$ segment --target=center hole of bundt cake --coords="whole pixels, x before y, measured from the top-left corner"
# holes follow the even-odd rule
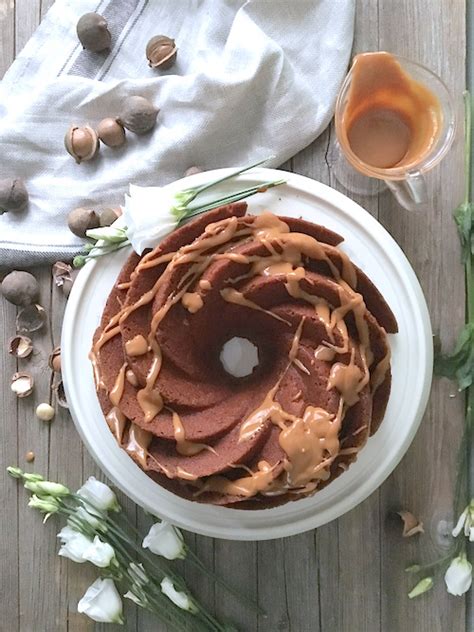
[[[225,342],[220,353],[220,361],[225,371],[232,376],[238,378],[246,377],[252,374],[255,368],[259,363],[258,347],[246,338],[240,337],[233,337]]]

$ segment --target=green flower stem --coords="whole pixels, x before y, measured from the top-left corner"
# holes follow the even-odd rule
[[[251,607],[253,611],[265,617],[267,616],[267,613],[253,600],[242,595],[225,581],[205,566],[197,555],[186,545],[187,559],[197,567],[201,571],[218,583],[232,595]]]
[[[174,574],[170,569],[169,573],[164,571],[155,564],[149,564],[148,558],[138,549],[142,561],[158,570],[160,577],[158,581],[162,580],[165,576],[169,576],[176,588],[187,593],[197,608],[197,613],[189,613],[181,609],[168,599],[162,592],[154,577],[146,571],[148,579],[143,588],[150,586],[153,587],[153,599],[160,602],[164,606],[164,610],[169,609],[178,617],[179,622],[172,622],[179,632],[183,629],[181,626],[183,622],[188,622],[192,617],[194,629],[196,629],[195,620],[197,616],[209,624],[205,629],[220,632],[224,629],[199,603],[192,595],[187,587],[180,577]],[[124,539],[129,545],[133,544],[127,536],[120,535],[108,519],[107,524],[107,531],[98,533],[102,540],[108,542],[114,549],[122,574],[128,576],[131,585],[136,583],[136,579],[130,573],[128,569],[130,563],[136,564],[137,560],[131,556],[120,540]],[[62,502],[60,511],[69,517],[70,523],[82,533],[87,536],[92,537],[97,534],[97,530],[85,521],[79,519],[72,508]],[[146,594],[146,590],[142,591],[150,602],[150,598]],[[163,614],[161,608],[158,613]]]
[[[250,607],[253,611],[266,617],[267,613],[253,600],[243,595],[231,586],[222,578],[211,570],[207,568],[204,564],[191,548],[185,543],[186,554],[186,560],[193,564],[197,568],[204,573],[214,581],[225,589],[236,598],[248,607]],[[123,516],[127,524],[134,534],[140,541],[144,538],[132,523],[124,512]]]
[[[244,167],[232,172],[229,174],[211,182],[205,184],[197,187],[194,189],[189,189],[182,192],[185,194],[188,192],[193,196],[189,198],[188,203],[195,199],[199,194],[211,188],[216,185],[228,180],[249,170],[256,167],[261,165],[268,161],[270,158],[268,157],[248,166]]]
[[[470,385],[467,390],[465,423],[459,449],[458,466],[454,498],[454,521],[469,502],[468,483],[468,472],[471,443],[471,436],[474,406],[474,386]],[[465,178],[463,207],[470,207],[471,193],[471,138],[472,134],[471,113],[472,108],[470,94],[466,91],[464,95],[465,132],[464,143],[464,174]],[[474,285],[473,262],[472,223],[471,224],[471,242],[468,255],[465,260],[466,308],[466,323],[474,325]]]
[[[287,181],[283,180],[271,181],[251,187],[247,189],[234,194],[230,194],[222,198],[217,201],[190,208],[180,221],[180,223],[185,221],[190,218],[223,205],[230,204],[241,200],[268,189],[284,184]]]

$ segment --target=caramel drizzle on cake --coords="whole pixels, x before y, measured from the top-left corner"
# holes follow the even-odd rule
[[[100,358],[101,350],[114,336],[119,336],[129,317],[140,308],[153,305],[167,278],[178,272],[179,280],[152,315],[149,330],[126,341],[124,347],[126,356],[135,357],[149,354],[150,362],[144,381],[136,389],[136,399],[147,425],[165,408],[171,412],[177,453],[191,460],[205,450],[217,454],[212,445],[188,440],[180,415],[166,402],[160,388],[160,374],[164,357],[157,336],[161,324],[174,306],[180,304],[192,317],[202,309],[213,285],[201,276],[217,261],[228,260],[248,267],[248,271],[229,280],[219,292],[225,302],[260,312],[292,329],[292,323],[282,315],[260,305],[235,286],[239,281],[261,277],[282,279],[289,298],[311,306],[317,319],[325,328],[326,338],[313,352],[313,361],[331,363],[326,389],[339,392],[339,404],[336,413],[315,405],[306,405],[301,415],[290,414],[277,399],[280,387],[291,365],[307,376],[311,371],[298,356],[305,325],[304,316],[294,331],[288,354],[288,363],[256,409],[240,421],[238,443],[249,441],[271,423],[278,431],[278,442],[285,457],[272,465],[264,459],[257,462],[255,471],[241,465],[249,474],[236,479],[220,474],[200,478],[178,465],[173,472],[154,458],[155,464],[168,478],[176,478],[194,487],[194,498],[209,493],[249,498],[259,495],[270,497],[290,492],[306,495],[313,492],[331,476],[331,466],[338,457],[355,454],[362,446],[342,448],[338,438],[347,412],[359,402],[360,395],[369,384],[373,396],[390,374],[390,350],[387,343],[385,355],[375,363],[371,342],[370,320],[364,298],[358,291],[358,271],[343,251],[310,235],[291,231],[287,223],[270,212],[256,216],[230,217],[208,224],[197,238],[173,252],[163,254],[159,247],[145,255],[133,270],[128,281],[121,282],[117,287],[127,291],[143,271],[164,266],[166,274],[160,274],[151,288],[134,301],[125,303],[107,322],[95,340],[90,354],[97,389],[109,398],[111,407],[106,419],[119,443],[146,469],[154,434],[129,422],[119,408],[126,382],[135,386],[140,383],[126,361],[122,365],[110,390],[106,389]],[[326,298],[310,293],[306,265],[309,260],[325,264],[337,291],[338,305],[334,306]],[[246,255],[233,250],[249,243],[261,244],[265,254]],[[355,325],[357,341],[350,337],[345,319],[351,313]],[[348,362],[333,360],[351,354]]]

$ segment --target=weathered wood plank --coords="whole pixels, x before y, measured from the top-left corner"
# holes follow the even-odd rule
[[[19,557],[21,562],[19,572],[20,610],[20,626],[25,629],[32,628],[36,624],[47,629],[55,623],[51,618],[52,610],[42,596],[42,591],[55,573],[56,561],[51,554],[56,545],[54,520],[41,528],[41,516],[27,507],[28,494],[20,488],[19,497]],[[49,371],[45,369],[50,348],[50,326],[48,322],[40,331],[31,334],[34,350],[30,357],[21,361],[23,369],[33,377],[35,382],[34,392],[29,396],[18,401],[17,431],[18,437],[19,464],[28,471],[48,472],[48,461],[50,422],[40,421],[35,414],[36,406],[43,402],[49,403]],[[40,303],[50,315],[50,275],[46,268],[34,272],[41,288]],[[24,455],[31,450],[35,455],[34,463],[25,465]],[[12,336],[15,330],[9,322]]]
[[[410,508],[425,520],[426,534],[409,543],[401,542],[399,529],[385,528],[382,540],[382,629],[421,629],[436,632],[465,629],[465,599],[448,597],[441,577],[433,591],[412,603],[405,597],[411,580],[403,577],[402,569],[414,560],[429,561],[444,552],[446,545],[445,533],[450,520],[457,447],[463,424],[462,397],[450,398],[456,387],[446,381],[435,380],[429,407],[423,423],[409,452],[381,491],[381,518],[391,510],[405,506]],[[442,342],[450,344],[464,317],[464,285],[459,256],[458,240],[451,214],[462,198],[463,188],[462,122],[456,144],[443,162],[427,179],[433,203],[428,210],[418,213],[410,213],[399,208],[391,196],[385,193],[380,199],[380,219],[401,245],[417,273],[427,298],[434,330],[441,333]],[[440,0],[427,3],[404,0],[397,3],[396,14],[387,3],[379,3],[379,35],[380,47],[426,64],[443,78],[455,97],[458,120],[463,121],[461,95],[465,85],[465,36],[464,25],[465,3],[459,0],[447,4]],[[409,37],[399,34],[410,33]]]
[[[0,556],[4,571],[0,573],[0,593],[3,597],[0,601],[0,619],[6,629],[17,630],[19,625],[19,602],[18,581],[19,551],[18,530],[19,526],[18,509],[18,497],[19,491],[15,482],[7,474],[4,468],[10,465],[15,465],[18,461],[18,438],[16,429],[17,417],[17,402],[9,387],[10,378],[17,369],[17,364],[14,358],[7,353],[9,342],[16,313],[16,308],[5,301],[0,301],[0,336],[2,353],[0,353],[0,373],[2,377],[0,391],[0,503],[2,510],[2,520],[0,524]]]
[[[40,0],[15,0],[15,53],[17,56],[36,29],[40,21]]]
[[[3,1],[0,5],[0,31],[1,35],[0,40],[0,77],[1,79],[11,64],[15,56],[15,6],[14,2]]]

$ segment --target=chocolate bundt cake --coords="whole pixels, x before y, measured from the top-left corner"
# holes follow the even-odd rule
[[[130,255],[109,297],[93,342],[91,357],[99,400],[108,424],[120,446],[159,484],[186,499],[244,509],[263,509],[315,493],[347,469],[383,418],[391,386],[390,353],[387,333],[397,333],[397,323],[391,309],[366,275],[337,247],[344,239],[330,230],[306,221],[267,213],[248,216],[246,202],[217,208],[178,228],[145,256]],[[250,340],[258,348],[258,364],[249,376],[238,378],[226,372],[221,361],[221,349],[234,336]]]

